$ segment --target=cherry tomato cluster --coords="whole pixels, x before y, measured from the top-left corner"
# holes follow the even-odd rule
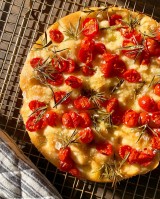
[[[119,154],[122,159],[123,159],[127,156],[128,156],[127,161],[128,163],[133,164],[133,163],[138,164],[144,166],[148,166],[152,161],[155,156],[155,154],[156,154],[154,150],[144,149],[143,151],[139,151],[135,149],[128,145],[124,145],[119,148]]]

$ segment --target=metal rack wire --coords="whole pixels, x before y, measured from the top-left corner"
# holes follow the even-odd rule
[[[101,0],[78,0],[74,1],[70,0],[35,0],[31,1],[19,0],[0,0],[0,42],[1,40],[0,50],[0,127],[8,132],[7,133],[13,137],[24,152],[50,181],[52,182],[62,195],[64,199],[120,199],[120,198],[125,199],[156,199],[160,198],[160,168],[157,169],[145,175],[138,176],[122,182],[112,189],[111,184],[93,183],[86,181],[82,181],[75,178],[68,174],[62,173],[47,161],[35,148],[31,143],[26,132],[21,118],[19,112],[22,102],[22,97],[19,85],[19,75],[28,52],[35,40],[44,32],[47,27],[58,19],[72,12],[82,9],[84,5],[91,6],[98,6],[102,4],[110,3],[114,5],[119,5],[146,13],[160,21],[160,7],[157,0],[152,1],[148,0],[107,0],[109,1]]]

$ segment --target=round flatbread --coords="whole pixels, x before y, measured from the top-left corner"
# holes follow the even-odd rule
[[[138,174],[143,174],[156,168],[159,163],[160,137],[160,85],[159,81],[160,71],[160,27],[158,23],[147,15],[116,7],[100,7],[98,8],[88,8],[69,15],[61,19],[49,27],[33,46],[28,55],[20,76],[20,86],[23,92],[23,105],[21,109],[21,114],[32,142],[41,153],[52,163],[62,171],[68,172],[73,175],[79,178],[100,182],[114,182],[124,179],[129,178]]]

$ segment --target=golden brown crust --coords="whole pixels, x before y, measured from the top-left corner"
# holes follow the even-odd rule
[[[48,47],[41,50],[36,50],[40,45],[34,44],[29,54],[28,55],[20,76],[20,84],[23,94],[23,105],[21,109],[21,114],[25,124],[31,112],[28,106],[29,102],[34,99],[48,103],[51,108],[53,104],[53,98],[51,89],[42,84],[34,78],[33,69],[30,64],[30,60],[35,57],[42,57],[46,59],[53,56],[52,50],[54,45],[58,44],[54,43]],[[104,162],[110,162],[110,157],[100,154],[91,146],[90,150],[86,145],[82,144],[80,148],[78,144],[71,144],[72,158],[80,170],[83,178],[99,182],[109,182],[114,180],[106,177],[100,178],[101,174],[101,167]],[[34,132],[28,132],[32,142],[37,148],[50,162],[58,167],[59,163],[57,155],[58,151],[55,146],[59,140],[59,134],[63,129],[64,133],[71,133],[71,130],[65,129],[59,125],[55,127],[50,127],[48,126],[44,129]],[[122,144],[127,144],[132,146],[136,145],[137,149],[145,148],[150,138],[146,136],[147,141],[142,139],[138,144],[136,143],[137,137],[136,135],[130,136],[128,133],[128,128],[122,125],[120,131],[116,130],[114,131],[114,135],[111,139],[110,135],[104,132],[103,131],[101,137],[104,133],[106,138],[118,148]],[[138,30],[147,34],[148,28],[151,27],[158,26],[158,23],[149,17],[135,12],[132,12],[126,9],[115,7],[110,7],[108,11],[109,15],[115,14],[116,13],[127,19],[130,12],[133,16],[141,18]],[[157,167],[159,163],[158,154],[153,162],[147,167],[143,167],[136,164],[131,165],[126,162],[120,170],[120,179],[128,178],[138,174],[145,173]],[[81,22],[88,14],[80,11],[75,13],[68,15],[49,27],[46,32],[48,41],[50,40],[49,35],[49,30],[58,28],[64,33],[65,29],[70,27],[70,24],[77,24],[81,16]],[[109,86],[114,82],[105,79],[102,75],[96,76],[90,79],[83,77],[78,74],[78,76],[82,78],[86,86],[89,84],[91,88],[93,88],[98,91],[105,91],[107,94],[106,85]],[[80,45],[81,35],[75,40],[65,41],[58,45],[58,49],[64,49],[69,47],[71,52],[71,57],[75,59]],[[122,40],[118,33],[112,34],[112,31],[108,30],[107,33],[106,46],[110,51],[115,53],[120,46],[120,42],[115,41],[119,36],[119,40]],[[119,94],[122,104],[139,111],[137,104],[131,102],[130,96],[133,95],[131,87],[129,88],[125,87],[128,89],[127,93]],[[103,20],[108,20],[108,15],[106,11],[102,12],[96,11],[90,14],[89,17],[97,17],[103,26]],[[52,87],[56,91],[60,89],[67,91],[71,90],[70,86],[64,85],[60,87]],[[150,72],[142,69],[143,77],[147,79]],[[53,110],[61,115],[64,111],[62,107]],[[44,33],[36,43],[40,44],[45,36]],[[127,65],[134,64],[133,61],[126,59]],[[80,92],[74,91],[73,95],[77,96]],[[158,70],[154,64],[153,69]],[[100,135],[96,135],[98,140]],[[134,68],[138,67],[135,63]],[[101,37],[105,37],[104,33]],[[96,74],[100,74],[99,70]],[[93,9],[100,9],[98,8],[90,8]],[[99,15],[96,13],[99,12]]]

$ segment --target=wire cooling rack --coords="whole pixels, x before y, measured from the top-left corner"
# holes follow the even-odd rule
[[[157,169],[145,175],[138,176],[121,182],[117,187],[112,188],[111,184],[93,183],[86,181],[81,181],[70,175],[59,171],[44,158],[35,148],[30,142],[28,135],[25,131],[23,123],[19,113],[22,102],[22,95],[19,86],[19,75],[26,58],[28,52],[32,45],[40,35],[44,32],[47,27],[58,19],[72,12],[82,9],[84,5],[89,6],[98,6],[102,4],[110,3],[114,5],[118,5],[145,13],[160,21],[160,9],[159,0],[114,0],[103,1],[95,0],[84,0],[86,1],[78,0],[74,1],[70,0],[34,0],[30,1],[22,0],[0,0],[0,68],[0,127],[13,137],[14,139],[24,152],[59,191],[64,199],[135,199],[160,199],[160,168]]]

